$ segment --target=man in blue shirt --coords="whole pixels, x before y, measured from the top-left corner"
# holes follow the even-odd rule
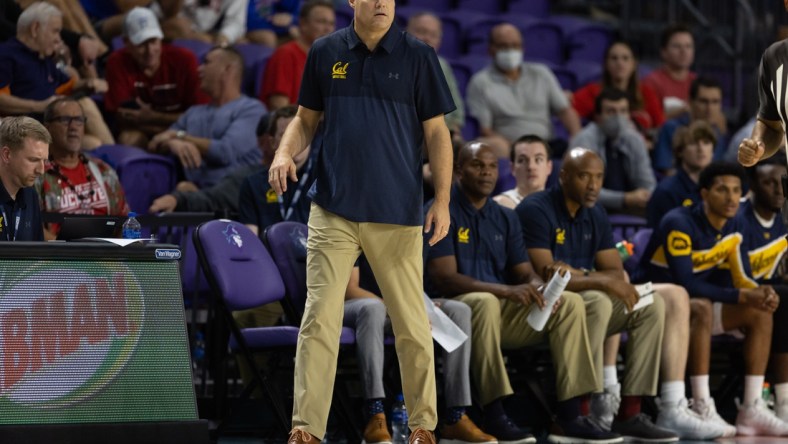
[[[759,286],[750,276],[749,261],[743,258],[743,227],[736,217],[745,172],[737,165],[714,161],[700,174],[698,183],[703,203],[690,208],[679,207],[667,213],[652,236],[642,257],[639,269],[646,271],[645,279],[660,282],[674,282],[686,288],[692,298],[692,314],[690,352],[690,368],[695,410],[705,416],[718,417],[708,389],[708,374],[712,334],[729,333],[746,338],[744,348],[745,376],[744,398],[736,422],[737,434],[742,435],[763,435],[776,436],[788,434],[788,425],[776,417],[760,396],[769,354],[769,349],[772,332],[772,314],[779,305],[779,295],[769,286]]]
[[[403,388],[411,430],[410,443],[434,443],[437,413],[432,340],[423,299],[422,229],[433,234],[428,243],[435,244],[448,233],[452,150],[443,115],[455,109],[434,49],[400,30],[394,23],[395,0],[349,0],[354,12],[353,24],[314,42],[303,73],[297,115],[287,130],[269,171],[269,181],[279,196],[288,190],[288,180],[297,181],[293,157],[308,146],[322,117],[324,121],[323,141],[310,194],[311,202],[307,251],[307,303],[301,326],[295,366],[293,429],[288,443],[318,443],[323,436],[332,394],[345,289],[354,264],[362,250],[372,267],[391,318],[403,380]],[[436,199],[425,218],[422,213],[422,146],[426,146],[433,178]]]
[[[697,183],[700,172],[711,163],[717,138],[711,126],[706,121],[695,121],[687,127],[677,129],[674,138],[674,152],[675,160],[678,165],[676,174],[661,181],[653,193],[647,207],[647,225],[652,228],[656,228],[664,215],[670,210],[679,206],[688,207],[700,202],[700,195],[697,187]]]
[[[782,300],[788,299],[788,287],[786,283],[783,259],[788,248],[787,232],[786,227],[780,215],[785,199],[781,185],[782,177],[788,173],[784,156],[778,155],[761,161],[755,166],[748,169],[751,195],[748,200],[742,202],[737,217],[743,223],[744,229],[743,233],[753,278],[760,284],[771,284]],[[772,381],[775,395],[775,413],[782,421],[788,421],[788,304],[780,304],[774,313],[770,363],[774,380]]]
[[[521,432],[509,419],[503,408],[502,400],[513,393],[501,353],[501,347],[512,349],[538,344],[548,338],[557,373],[558,421],[560,428],[551,435],[555,439],[608,442],[620,442],[621,438],[616,434],[600,430],[581,415],[581,396],[593,392],[597,386],[587,331],[582,298],[576,293],[562,293],[562,302],[551,316],[544,331],[535,331],[526,320],[530,311],[545,308],[545,300],[537,288],[541,281],[534,273],[527,256],[520,226],[514,211],[499,205],[490,198],[498,177],[498,160],[493,150],[484,143],[470,143],[459,152],[457,166],[458,182],[453,189],[450,207],[451,225],[449,236],[432,247],[428,253],[427,269],[431,285],[439,295],[464,302],[472,308],[472,328],[471,369],[485,414],[485,430],[498,438],[499,442],[516,443],[536,442],[534,438]]]
[[[45,172],[44,164],[48,157],[51,136],[43,125],[30,117],[5,117],[0,126],[0,218],[0,241],[43,241],[43,229],[38,196],[33,186],[37,178]]]
[[[603,346],[605,337],[627,329],[629,333],[626,357],[627,375],[619,398],[617,392],[609,398],[617,401],[604,404],[604,412],[593,415],[602,428],[608,428],[628,438],[653,442],[669,442],[678,440],[677,435],[654,425],[640,410],[641,397],[655,395],[658,378],[665,317],[665,304],[660,294],[654,294],[652,304],[633,310],[639,298],[638,291],[628,281],[612,238],[612,232],[605,210],[596,204],[604,176],[603,162],[595,153],[583,148],[574,148],[565,155],[560,174],[561,186],[529,196],[516,209],[519,216],[527,248],[535,269],[548,278],[558,266],[568,268],[572,275],[566,290],[580,292],[585,300],[589,332],[597,375],[602,376]]]

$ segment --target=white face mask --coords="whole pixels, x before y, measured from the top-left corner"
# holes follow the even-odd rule
[[[506,50],[500,50],[495,53],[495,62],[498,67],[499,68],[504,71],[512,71],[518,68],[522,64],[523,58],[523,51],[518,49],[510,49]]]

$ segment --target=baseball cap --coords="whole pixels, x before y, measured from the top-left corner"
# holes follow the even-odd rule
[[[156,16],[150,9],[141,7],[135,7],[128,12],[124,20],[124,34],[133,45],[138,45],[152,38],[163,38],[163,34]]]

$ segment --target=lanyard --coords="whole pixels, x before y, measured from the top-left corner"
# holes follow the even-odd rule
[[[15,216],[14,231],[13,238],[10,237],[10,226],[6,215],[5,208],[2,209],[3,227],[2,227],[5,232],[6,240],[11,241],[16,241],[18,230],[19,225],[21,217],[21,208],[17,208],[15,212]]]
[[[288,208],[285,210],[283,195],[278,197],[280,213],[283,221],[288,221],[292,215],[295,207],[301,197],[303,188],[309,176],[312,162],[312,158],[311,155],[305,168],[304,173],[299,179],[298,185]]]

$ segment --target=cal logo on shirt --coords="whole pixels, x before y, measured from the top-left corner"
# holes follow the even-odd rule
[[[691,240],[688,234],[674,230],[668,234],[667,245],[669,253],[674,256],[683,256],[691,254]]]
[[[457,232],[458,240],[459,243],[469,243],[469,233],[470,229],[469,228],[459,227]]]
[[[266,202],[269,203],[275,203],[278,201],[278,197],[276,191],[272,188],[266,192]]]
[[[341,61],[337,61],[332,68],[332,79],[346,79],[348,67],[349,63],[345,63],[344,66]]]
[[[693,203],[692,199],[687,198],[682,202],[682,206],[685,207],[689,207],[693,205]]]
[[[560,228],[556,228],[556,244],[561,245],[565,244],[565,235],[566,237],[565,229]]]

